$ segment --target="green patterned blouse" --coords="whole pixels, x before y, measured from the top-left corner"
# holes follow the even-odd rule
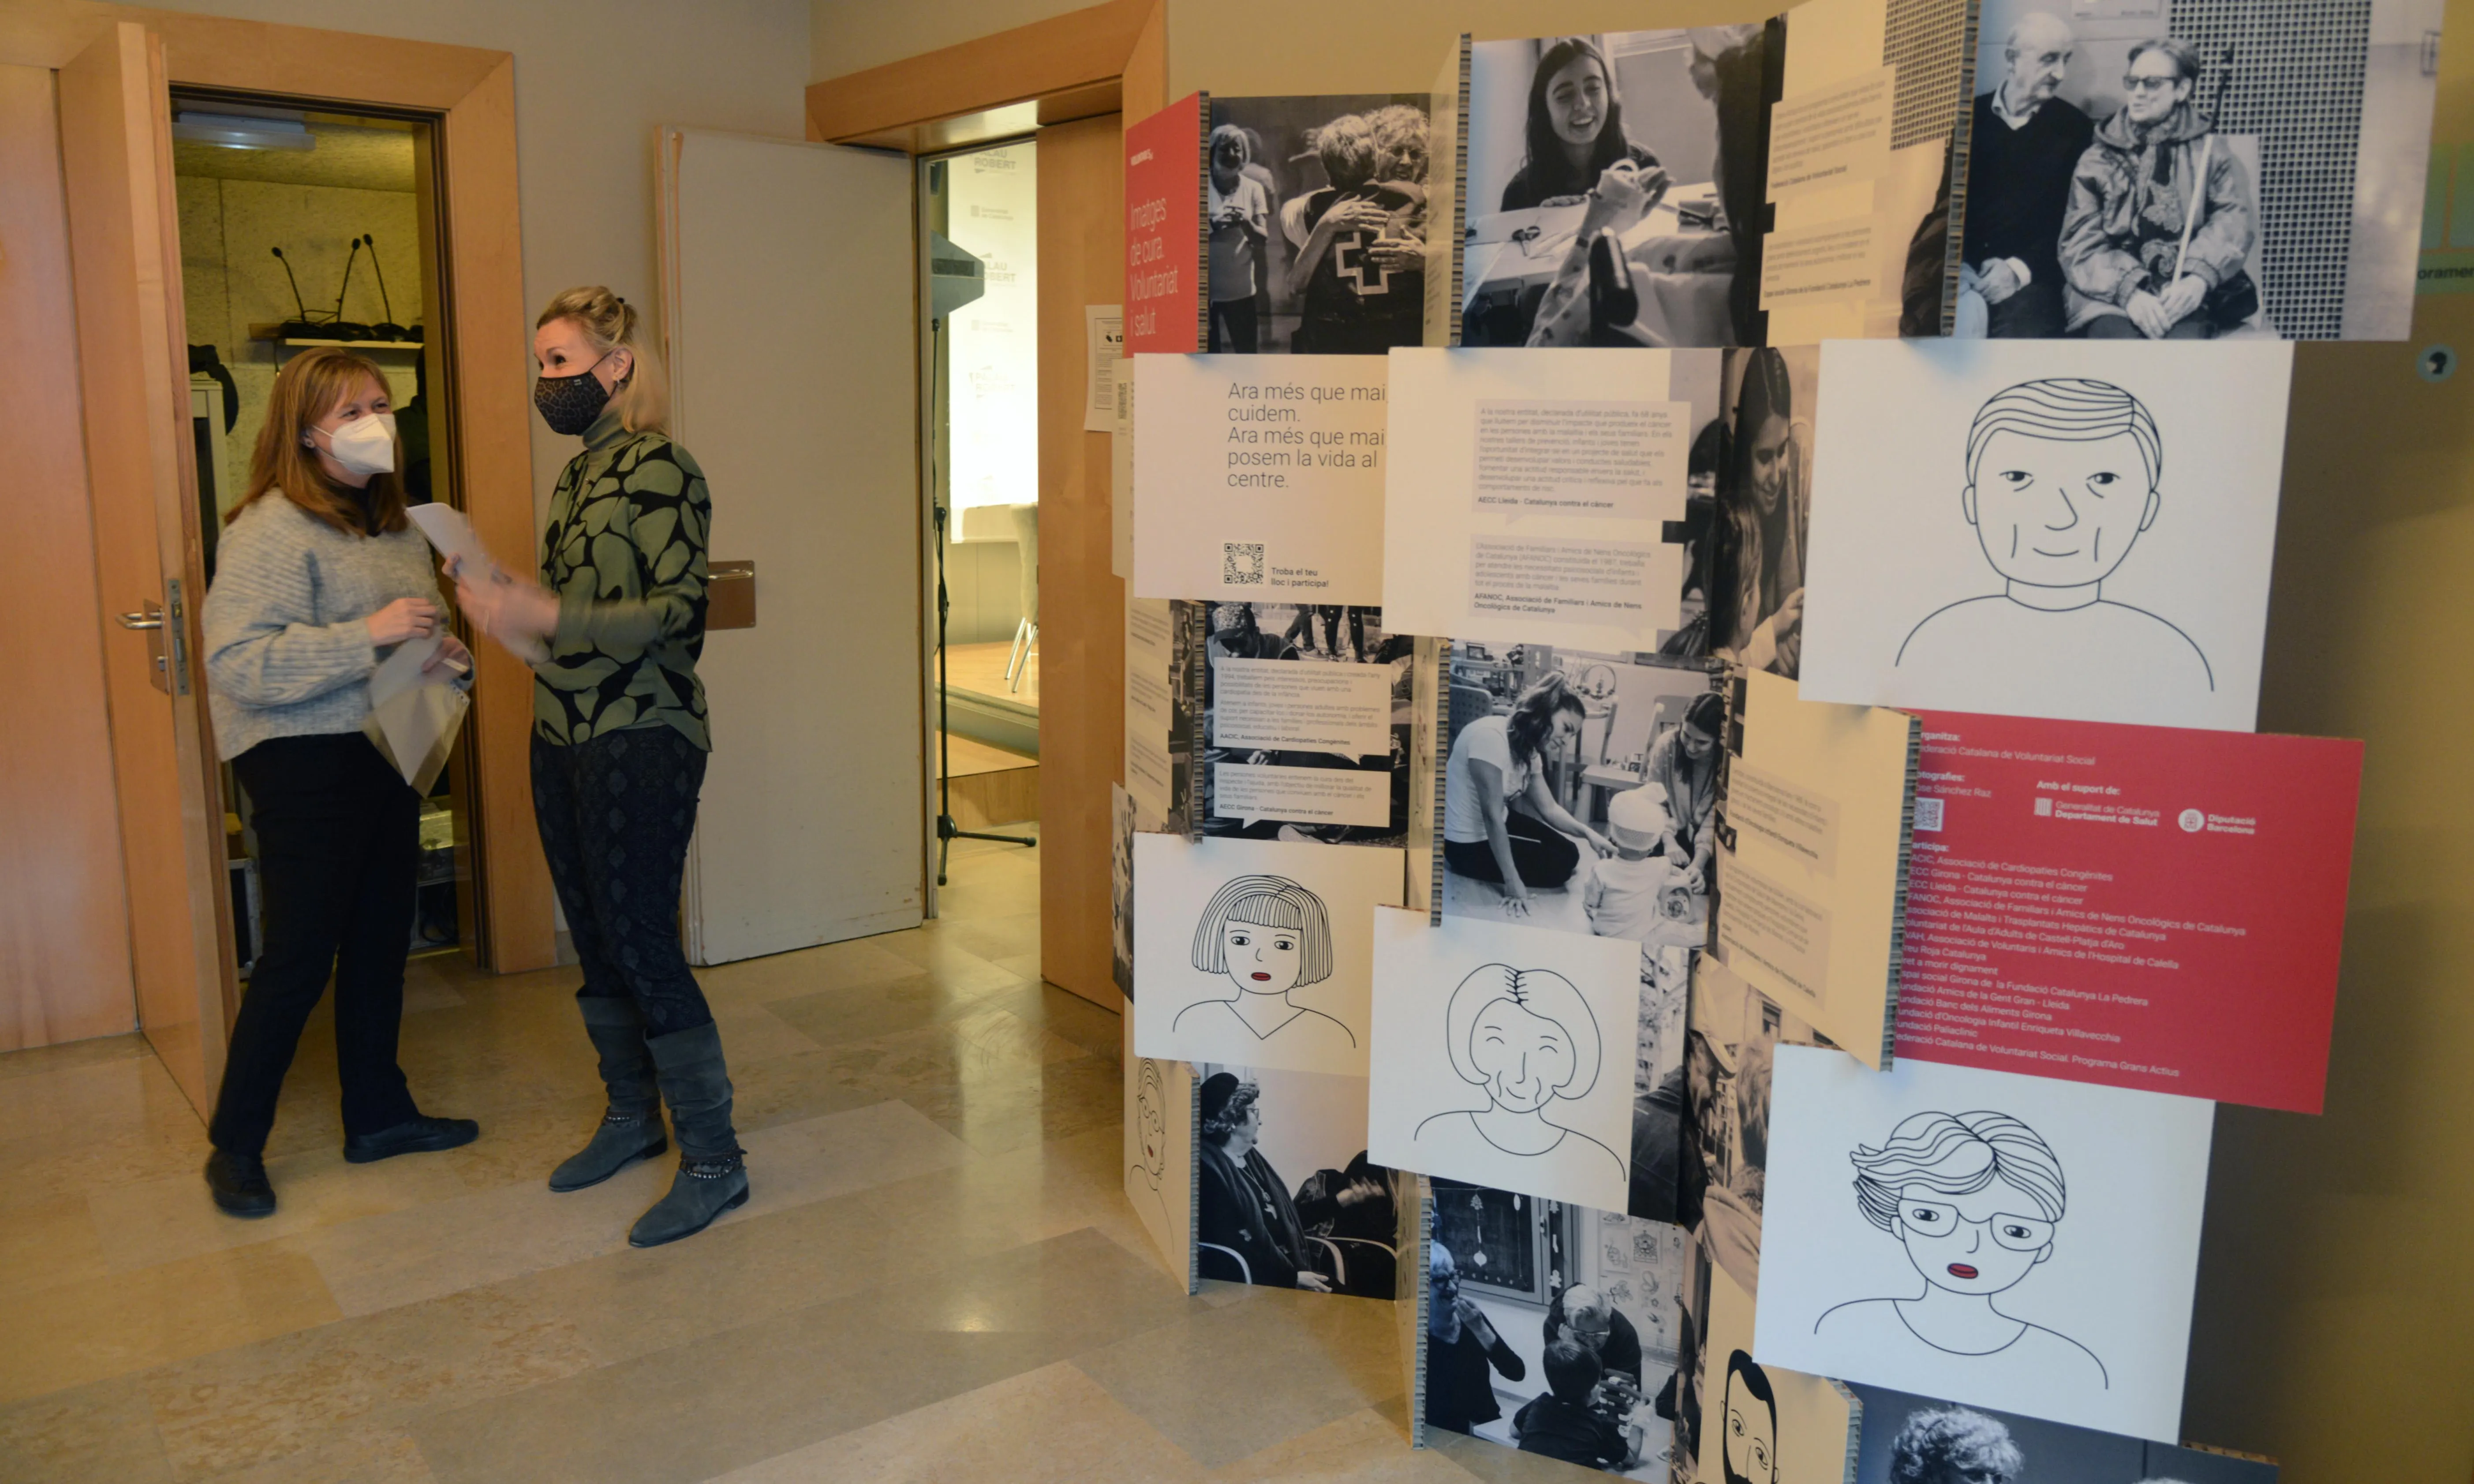
[[[625,432],[615,410],[606,410],[585,433],[585,449],[566,466],[554,491],[542,550],[542,578],[560,599],[560,617],[549,658],[536,666],[536,734],[555,744],[576,744],[618,730],[662,725],[673,727],[699,749],[710,750],[705,697],[695,667],[703,645],[707,606],[709,498],[703,473],[691,456],[659,431]]]

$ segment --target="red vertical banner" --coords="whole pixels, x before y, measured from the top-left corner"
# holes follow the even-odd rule
[[[1203,349],[1207,297],[1205,282],[1207,242],[1202,229],[1202,196],[1206,180],[1208,97],[1200,91],[1131,126],[1126,132],[1127,268],[1124,307],[1126,353],[1193,353]]]

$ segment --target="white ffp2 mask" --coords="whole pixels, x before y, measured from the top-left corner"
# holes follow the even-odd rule
[[[379,413],[352,420],[327,434],[327,449],[339,464],[355,474],[374,475],[396,471],[395,452],[396,421],[393,413]]]

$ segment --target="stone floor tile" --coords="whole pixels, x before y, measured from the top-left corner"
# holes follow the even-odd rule
[[[43,1480],[50,1484],[172,1484],[174,1475],[153,1420],[142,1382],[134,1376],[122,1376],[0,1405],[0,1480]]]
[[[278,1193],[279,1209],[271,1217],[242,1221],[216,1209],[198,1170],[96,1191],[88,1202],[105,1258],[114,1271],[130,1272],[198,1255],[262,1243],[314,1229],[467,1195],[472,1190],[453,1167],[431,1157],[407,1158],[377,1168],[347,1164],[338,1149],[325,1148],[267,1160],[268,1174]]]
[[[313,1264],[298,1254],[271,1244],[200,1255],[144,1270],[78,1281],[13,1298],[9,1302],[9,1343],[0,1346],[0,1400],[23,1399],[323,1324],[338,1316],[338,1307]]]
[[[202,1356],[149,1372],[143,1381],[165,1451],[183,1481],[269,1467],[323,1448],[358,1447],[417,1416],[488,1398],[504,1397],[589,1370],[597,1359],[561,1316],[502,1287],[463,1292]]]
[[[1076,1360],[1110,1395],[1208,1467],[1231,1463],[1371,1406],[1402,1390],[1391,1305],[1374,1301],[1258,1288],[1249,1302],[1214,1309],[1187,1324],[1150,1330]]]
[[[809,1484],[824,1478],[855,1484],[925,1484],[929,1481],[1005,1480],[1011,1484],[1087,1484],[1091,1481],[1140,1481],[1144,1484],[1199,1484],[1204,1475],[1192,1459],[1111,1398],[1070,1363],[1057,1362],[714,1477],[708,1484]]]

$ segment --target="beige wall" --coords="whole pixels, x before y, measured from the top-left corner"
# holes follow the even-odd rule
[[[1231,95],[1420,91],[1431,88],[1454,41],[1464,31],[1483,38],[1711,24],[1758,18],[1770,10],[1739,0],[1676,0],[1655,6],[1616,0],[1475,0],[1364,6],[1333,5],[1318,0],[1253,0],[1242,5],[1194,0],[1169,0],[1170,97],[1201,89]]]
[[[525,292],[531,306],[573,283],[603,282],[649,313],[655,302],[653,156],[655,128],[668,123],[803,138],[809,7],[801,0],[165,0],[161,8],[505,51],[514,54]],[[557,470],[578,448],[574,441],[554,436],[533,420],[534,500],[543,512]],[[390,261],[389,291],[400,290]]]
[[[812,0],[810,7],[810,81],[820,81],[848,74],[1083,8],[1094,0]]]

